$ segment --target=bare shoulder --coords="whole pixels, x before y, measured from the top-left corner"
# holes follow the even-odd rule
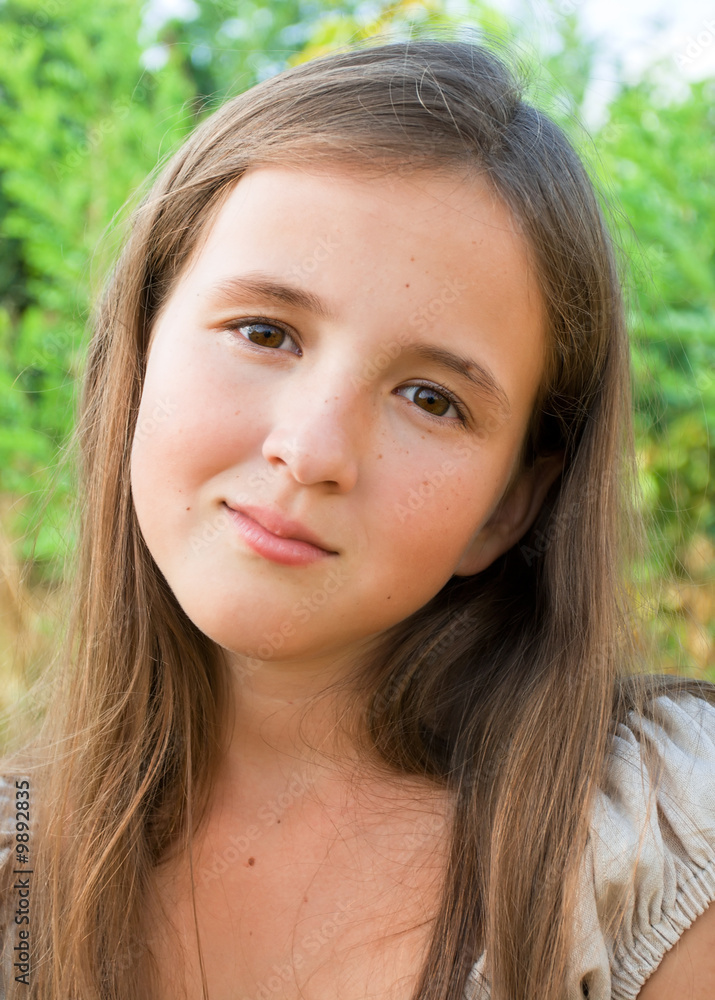
[[[672,1000],[675,996],[681,1000],[709,1000],[715,993],[715,902],[708,907],[681,936],[674,946],[667,952],[658,967],[646,982],[638,994],[638,1000]]]

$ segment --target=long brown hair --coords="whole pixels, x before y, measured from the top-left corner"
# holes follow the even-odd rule
[[[470,41],[421,40],[356,46],[291,68],[229,101],[201,125],[168,163],[135,215],[125,247],[98,309],[84,377],[78,425],[80,537],[70,623],[59,663],[57,688],[41,739],[35,799],[42,816],[36,840],[32,996],[48,1000],[126,1000],[144,995],[133,956],[151,870],[172,844],[188,842],[207,801],[222,746],[227,679],[216,646],[185,616],[141,537],[130,496],[129,461],[152,322],[225,194],[252,163],[325,161],[382,171],[474,165],[513,212],[534,258],[548,317],[549,362],[524,445],[523,462],[563,449],[564,467],[527,535],[479,575],[452,578],[427,605],[388,631],[363,680],[370,702],[366,720],[373,747],[389,767],[406,774],[426,775],[456,791],[452,847],[442,902],[414,1000],[454,1000],[462,995],[470,967],[485,948],[493,1000],[563,997],[569,951],[576,867],[585,846],[592,795],[601,780],[613,721],[667,687],[699,687],[693,682],[641,678],[630,570],[646,543],[637,512],[628,341],[616,258],[593,187],[563,131],[524,99],[517,76],[489,50]]]

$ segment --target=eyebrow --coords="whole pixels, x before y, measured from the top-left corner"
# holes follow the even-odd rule
[[[257,271],[238,276],[233,276],[216,283],[209,291],[211,301],[219,304],[225,301],[230,301],[241,295],[253,295],[280,304],[289,305],[305,311],[309,311],[326,320],[336,320],[335,315],[321,298],[310,292],[274,279],[262,272]]]
[[[241,296],[250,295],[275,303],[289,306],[313,313],[323,319],[330,321],[337,319],[335,314],[321,298],[313,293],[278,280],[262,271],[255,271],[239,276],[232,276],[215,283],[208,292],[212,303],[219,305],[230,302]],[[486,365],[459,353],[442,347],[418,342],[404,346],[404,352],[425,361],[433,363],[458,375],[478,393],[502,411],[507,417],[511,412],[511,406],[507,394],[492,372]]]

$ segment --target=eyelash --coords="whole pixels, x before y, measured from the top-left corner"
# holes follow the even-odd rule
[[[399,388],[425,388],[435,390],[451,403],[458,415],[456,419],[464,426],[468,425],[468,420],[460,402],[452,392],[437,383],[427,382],[411,383]],[[231,322],[224,327],[227,331],[236,332],[245,327],[249,327],[253,325],[262,325],[274,327],[292,340],[300,350],[300,345],[293,334],[280,323],[259,316],[244,320]],[[416,407],[428,418],[444,425],[449,423],[449,419],[429,413],[420,407]],[[255,344],[239,334],[238,336],[250,346],[263,350],[261,345]],[[280,352],[280,348],[266,348],[266,349]]]

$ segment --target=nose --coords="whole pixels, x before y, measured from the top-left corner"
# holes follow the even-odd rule
[[[284,465],[295,480],[304,485],[324,483],[346,493],[354,488],[358,475],[358,440],[360,430],[355,393],[344,380],[333,380],[332,389],[323,379],[319,391],[312,391],[305,382],[274,396],[274,424],[265,439],[262,450],[263,458],[276,470]]]

